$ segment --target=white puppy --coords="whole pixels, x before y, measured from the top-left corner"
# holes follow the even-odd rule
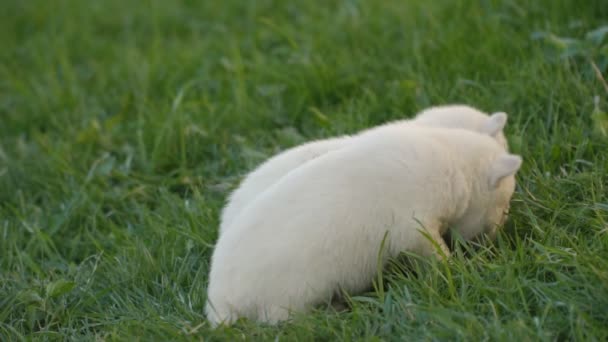
[[[426,126],[452,128],[460,128],[491,135],[508,151],[508,144],[503,132],[507,119],[506,113],[499,112],[488,115],[476,109],[466,105],[443,105],[429,108],[418,113],[412,121],[417,124]]]
[[[342,289],[354,295],[368,288],[377,272],[378,263],[405,251],[426,255],[436,255],[437,249],[420,231],[425,230],[446,255],[450,253],[441,236],[450,225],[466,238],[485,232],[492,234],[503,222],[515,185],[514,176],[521,164],[521,157],[509,154],[494,138],[467,130],[423,127],[414,124],[398,123],[375,128],[361,135],[351,138],[346,146],[324,154],[288,173],[262,193],[235,218],[230,229],[220,236],[212,257],[206,313],[211,324],[230,323],[241,316],[271,324],[287,319],[291,310],[305,312],[315,305],[325,302]],[[382,260],[378,260],[380,245],[386,233],[386,242]]]
[[[325,153],[345,146],[351,137],[347,136],[340,137],[306,143],[287,150],[267,160],[246,176],[239,186],[229,197],[228,201],[221,214],[220,229],[220,235],[224,233],[236,216],[261,193],[289,172],[309,161]],[[413,120],[401,120],[389,124],[400,123],[412,123],[427,126],[458,128],[489,134],[495,137],[497,141],[507,149],[507,142],[502,131],[508,116],[504,113],[495,113],[490,116],[474,108],[464,105],[447,105],[434,107],[420,112]]]

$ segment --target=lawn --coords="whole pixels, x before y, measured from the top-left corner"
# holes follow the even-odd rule
[[[336,1],[162,1],[5,0],[0,15],[0,341],[39,340],[361,340],[608,340],[608,123],[608,88],[600,75],[608,76],[608,6],[603,0],[485,1]],[[351,133],[394,119],[410,117],[427,106],[447,103],[466,103],[487,111],[505,111],[510,114],[506,132],[512,150],[525,158],[508,223],[494,245],[485,248],[459,243],[452,263],[403,262],[384,271],[375,292],[352,298],[352,309],[341,313],[324,307],[274,328],[243,321],[233,327],[210,330],[203,314],[210,257],[217,235],[219,213],[226,197],[247,171],[274,153],[307,140]]]

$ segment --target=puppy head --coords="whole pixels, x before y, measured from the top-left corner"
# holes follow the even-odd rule
[[[432,107],[421,112],[413,119],[414,123],[427,126],[431,126],[447,128],[459,128],[486,134],[491,136],[506,150],[508,150],[508,144],[503,132],[503,130],[507,122],[508,116],[505,112],[499,112],[488,115],[472,107],[464,105],[447,105],[445,106]]]
[[[502,227],[507,218],[510,205],[510,201],[515,189],[515,175],[520,168],[522,163],[522,158],[517,155],[505,153],[499,155],[488,164],[482,166],[482,170],[479,170],[478,184],[475,184],[471,200],[464,214],[451,225],[456,230],[467,240],[472,238],[482,233],[487,234],[490,239],[494,239],[497,233],[498,229]]]

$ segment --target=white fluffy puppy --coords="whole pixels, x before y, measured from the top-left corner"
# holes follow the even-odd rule
[[[222,211],[220,225],[220,235],[226,231],[236,216],[241,213],[244,207],[253,201],[256,197],[289,172],[309,161],[325,153],[345,146],[351,137],[347,136],[340,137],[306,143],[287,150],[267,160],[247,175],[236,190],[232,192],[226,205]],[[460,128],[492,135],[502,145],[507,149],[507,142],[502,131],[508,116],[504,113],[495,113],[490,116],[474,108],[464,105],[444,105],[430,108],[421,112],[413,120],[402,120],[391,123],[413,123],[426,126],[430,126],[454,128]]]
[[[230,200],[223,212],[220,233],[224,232],[231,222],[243,209],[247,205],[252,202],[255,198],[288,173],[309,161],[328,152],[344,147],[351,137],[345,136],[336,138],[308,143],[288,150],[268,160],[247,176],[238,189],[230,196]],[[403,120],[383,126],[412,123],[427,126],[463,128],[492,135],[506,150],[507,146],[502,130],[506,121],[506,113],[497,113],[489,116],[471,107],[461,105],[434,107],[421,112],[412,120]],[[465,237],[472,237],[477,231],[473,230],[461,230]],[[471,218],[463,217],[462,221],[471,221]],[[437,241],[443,245],[442,240]],[[372,131],[379,129],[373,128]]]
[[[508,144],[503,132],[507,119],[507,113],[498,112],[489,115],[467,105],[443,105],[429,108],[418,113],[412,121],[417,124],[426,126],[452,128],[460,128],[491,135],[508,151]]]
[[[379,249],[386,233],[387,238],[381,262],[406,250],[423,255],[436,255],[437,250],[420,230],[426,230],[447,256],[450,252],[441,237],[449,226],[457,230],[466,238],[485,232],[492,234],[503,222],[515,185],[514,176],[521,164],[521,157],[509,154],[494,138],[467,130],[424,127],[413,124],[393,124],[379,127],[351,139],[346,146],[319,156],[285,175],[261,194],[235,218],[230,229],[220,236],[212,257],[206,313],[211,324],[230,323],[241,316],[271,324],[287,319],[290,311],[305,312],[316,305],[327,301],[340,290],[355,294],[368,288],[377,272]]]

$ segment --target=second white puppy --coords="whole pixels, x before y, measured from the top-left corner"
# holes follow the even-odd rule
[[[272,157],[263,163],[246,176],[239,186],[230,196],[222,212],[220,224],[220,235],[224,233],[230,226],[235,217],[242,212],[246,205],[252,203],[255,198],[289,172],[311,160],[330,151],[344,147],[351,137],[346,135],[340,137],[310,142],[289,149]],[[488,115],[472,107],[464,105],[446,105],[442,106],[432,107],[421,112],[413,120],[401,120],[388,124],[403,123],[412,123],[424,126],[455,128],[461,128],[491,135],[507,150],[507,142],[503,133],[503,129],[507,120],[507,115],[503,113],[496,113]]]
[[[379,127],[351,139],[347,145],[316,158],[288,173],[262,193],[235,218],[230,229],[220,236],[212,257],[206,313],[211,324],[230,323],[241,316],[270,324],[287,319],[291,310],[303,312],[329,299],[340,289],[352,294],[360,293],[371,284],[379,263],[405,250],[428,256],[436,254],[435,246],[420,232],[425,229],[446,254],[450,253],[441,236],[450,225],[466,238],[485,232],[492,234],[503,222],[515,185],[514,175],[520,167],[521,158],[507,153],[492,137],[464,130],[421,127],[413,124],[394,124]],[[378,260],[379,249],[386,233],[387,239],[382,260]]]

